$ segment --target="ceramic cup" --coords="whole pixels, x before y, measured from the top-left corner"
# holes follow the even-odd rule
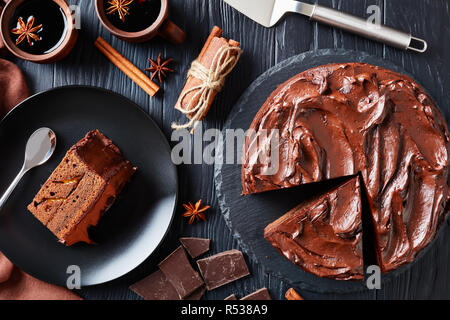
[[[72,14],[72,11],[68,4],[65,0],[50,0],[57,4],[62,10],[66,18],[66,33],[64,38],[56,48],[50,52],[43,54],[31,54],[22,50],[17,46],[11,36],[10,30],[11,20],[17,7],[27,0],[10,0],[4,7],[0,20],[0,31],[1,37],[7,49],[13,54],[19,58],[37,63],[51,63],[60,60],[69,54],[76,42],[78,36],[78,32],[74,26],[74,18]]]
[[[158,35],[166,39],[175,44],[181,44],[184,40],[186,35],[183,30],[167,18],[169,13],[168,0],[161,0],[161,8],[158,16],[154,22],[146,29],[136,32],[126,32],[116,27],[110,22],[104,9],[105,1],[109,0],[96,0],[95,5],[96,11],[100,21],[105,28],[111,33],[120,39],[131,42],[144,42],[149,40]]]

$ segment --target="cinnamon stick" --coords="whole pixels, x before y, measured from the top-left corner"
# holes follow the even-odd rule
[[[238,47],[240,46],[240,42],[238,42],[232,39],[231,39],[228,41],[229,45],[233,46]]]
[[[102,38],[98,37],[94,44],[107,58],[123,72],[140,87],[147,93],[151,96],[153,96],[160,90],[159,86],[155,83],[140,70],[116,50],[108,43]]]
[[[216,37],[221,37],[221,36],[223,32],[218,26],[214,26],[203,47],[198,57],[199,59],[203,57],[203,56],[207,50],[212,40]]]
[[[285,295],[285,298],[288,300],[304,300],[293,288],[289,288],[291,289],[288,289]]]
[[[222,47],[226,46],[239,47],[240,43],[234,40],[228,40],[222,37],[221,36],[223,32],[218,26],[214,26],[203,47],[197,59],[197,61],[207,68],[211,69],[217,67],[212,65],[215,55]],[[180,109],[189,110],[198,103],[198,97],[195,97],[196,93],[195,90],[186,94],[184,93],[191,89],[202,84],[201,80],[189,76],[186,81],[185,87],[184,87],[176,104],[176,108]],[[218,92],[213,91],[208,102],[208,107],[201,120],[204,118],[209,110]],[[189,114],[185,115],[190,119],[193,117]],[[220,61],[215,62],[220,64]]]

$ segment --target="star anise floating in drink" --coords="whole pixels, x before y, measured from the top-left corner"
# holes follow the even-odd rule
[[[151,80],[153,80],[157,74],[158,76],[159,82],[162,83],[163,77],[167,77],[166,71],[167,72],[174,72],[174,70],[168,67],[168,63],[169,65],[173,60],[172,58],[162,61],[161,54],[160,52],[159,54],[156,62],[149,58],[148,60],[152,66],[144,70],[147,71],[152,72]]]
[[[119,17],[122,21],[123,22],[125,22],[125,16],[129,14],[129,7],[134,0],[109,0],[108,3],[110,6],[107,10],[107,14],[112,14],[116,12],[118,13]]]
[[[190,202],[187,204],[183,204],[183,207],[187,210],[183,215],[183,217],[189,218],[189,224],[192,224],[195,220],[200,221],[200,219],[206,221],[206,218],[204,212],[210,208],[210,206],[201,206],[202,200],[198,200],[195,205]]]
[[[42,39],[35,33],[38,33],[42,28],[42,24],[41,24],[37,26],[33,26],[35,21],[35,19],[32,15],[28,20],[26,24],[21,17],[18,20],[18,28],[15,28],[10,31],[14,34],[19,35],[16,40],[16,45],[18,45],[26,39],[27,39],[29,46],[33,46],[32,40],[36,41],[40,41]]]

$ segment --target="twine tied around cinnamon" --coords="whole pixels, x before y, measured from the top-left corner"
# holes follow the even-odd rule
[[[213,93],[221,91],[224,85],[227,76],[233,69],[236,65],[243,51],[239,47],[229,46],[224,46],[219,49],[214,57],[211,65],[211,69],[206,68],[197,60],[193,61],[190,69],[187,74],[187,78],[192,77],[199,79],[202,83],[187,90],[181,96],[179,104],[175,108],[190,118],[190,121],[185,124],[172,123],[172,129],[177,130],[179,129],[192,128],[191,133],[193,133],[198,124],[204,117],[208,111]],[[184,109],[183,106],[183,101],[189,93],[197,91]],[[192,104],[197,101],[195,105]]]

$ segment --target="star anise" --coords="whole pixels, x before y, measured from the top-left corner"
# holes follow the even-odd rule
[[[162,78],[167,76],[166,72],[174,72],[174,70],[166,66],[174,60],[170,58],[162,62],[161,53],[159,53],[158,57],[156,62],[149,58],[148,60],[152,66],[144,70],[147,71],[152,72],[151,80],[153,80],[156,75],[158,75],[159,82],[162,83]]]
[[[201,206],[201,204],[202,200],[198,200],[195,205],[190,202],[187,204],[183,204],[183,206],[187,211],[182,215],[185,217],[189,218],[189,224],[192,224],[195,220],[200,221],[200,219],[206,221],[206,216],[205,218],[204,212],[210,208],[210,206]]]
[[[123,22],[125,22],[125,16],[129,14],[129,5],[135,0],[109,0],[108,3],[110,6],[107,10],[107,14],[112,14],[116,12],[118,13],[119,17],[122,21]]]
[[[21,17],[18,20],[18,26],[20,27],[10,30],[14,34],[19,35],[16,40],[16,45],[20,44],[24,39],[27,39],[29,46],[32,46],[32,39],[36,41],[40,41],[41,39],[40,37],[35,34],[42,28],[42,24],[41,24],[37,26],[33,26],[35,21],[35,19],[32,15],[28,20],[26,24],[25,23]]]

